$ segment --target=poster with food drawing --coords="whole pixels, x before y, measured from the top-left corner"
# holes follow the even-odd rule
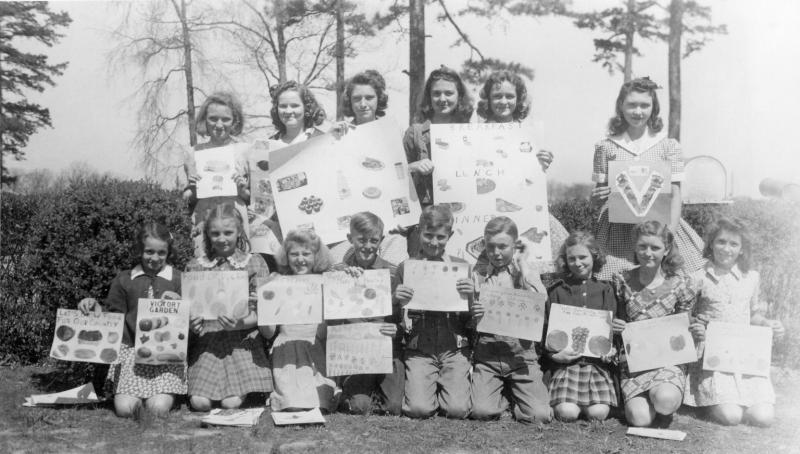
[[[259,325],[272,325],[309,324],[322,322],[322,306],[323,294],[322,289],[323,279],[321,275],[288,275],[259,280],[257,292],[258,304],[257,311]]]
[[[196,184],[196,195],[198,199],[222,196],[236,196],[238,192],[234,176],[237,171],[236,163],[238,158],[249,145],[239,143],[226,146],[194,151],[196,171],[200,178]]]
[[[362,374],[387,374],[393,372],[392,351],[392,341],[391,337],[381,334],[380,330],[382,323],[354,323],[350,324],[328,326],[326,342],[326,376],[336,376]]]
[[[672,196],[670,163],[666,161],[649,161],[634,160],[630,161],[608,161],[609,184],[611,191],[608,205],[610,222],[621,223],[638,224],[646,220],[655,220],[666,224],[670,222],[671,200]]]
[[[477,329],[480,332],[502,335],[539,342],[542,337],[545,315],[546,294],[522,289],[514,289],[495,286],[486,286],[481,288],[479,300],[484,309],[484,313],[478,322]]]
[[[249,282],[246,270],[240,271],[197,271],[185,272],[181,274],[181,287],[184,299],[192,302],[192,315],[200,316],[205,320],[217,320],[219,316],[224,315],[234,319],[241,319],[249,314],[248,297]]]
[[[251,147],[248,161],[250,180],[251,207],[252,212],[249,218],[249,233],[248,237],[252,252],[268,254],[274,254],[278,252],[280,247],[280,229],[276,221],[271,218],[275,215],[275,207],[269,175],[269,146],[267,141],[256,141]]]
[[[630,372],[639,372],[667,366],[678,365],[697,361],[697,353],[693,338],[689,330],[689,313],[680,313],[673,315],[627,323],[622,335],[627,362]]]
[[[469,277],[469,264],[461,263],[415,260],[406,260],[404,264],[404,285],[413,289],[413,296],[411,300],[405,307],[407,309],[433,311],[454,312],[468,311],[468,300],[456,290],[456,284],[459,279]]]
[[[134,341],[135,363],[152,365],[181,363],[186,361],[191,303],[185,300],[151,299],[138,299],[138,308],[135,337]]]
[[[386,269],[379,270],[366,270],[357,278],[343,271],[323,272],[324,318],[328,320],[387,316],[392,314],[390,271]]]
[[[772,345],[772,331],[771,327],[738,324],[716,321],[712,321],[707,325],[703,361],[703,369],[717,371],[769,377],[770,373]]]
[[[610,353],[612,346],[612,334],[611,330],[612,312],[573,306],[557,304],[551,304],[550,309],[547,334],[545,340],[545,347],[550,351],[558,352],[568,347],[574,352],[586,357],[599,358]]]
[[[61,309],[57,309],[54,337],[50,353],[51,357],[65,361],[91,362],[105,364],[111,363],[118,359],[124,325],[124,314],[104,312],[84,315],[78,310]]]
[[[385,118],[355,127],[339,140],[330,133],[271,152],[269,164],[273,195],[282,229],[286,231],[301,228],[313,228],[327,244],[345,240],[349,229],[350,215],[362,211],[369,211],[380,217],[386,225],[410,226],[418,222],[420,211],[419,201],[408,172],[408,165],[401,141],[401,129],[391,120]]]
[[[508,216],[517,224],[520,235],[534,244],[530,260],[537,262],[552,260],[546,182],[546,178],[536,155],[538,150],[534,144],[532,128],[516,123],[455,124],[431,125],[431,156],[434,164],[433,179],[434,200],[438,203],[449,203],[454,215],[454,234],[447,245],[448,253],[474,263],[483,249],[483,230],[487,222],[498,215]]]

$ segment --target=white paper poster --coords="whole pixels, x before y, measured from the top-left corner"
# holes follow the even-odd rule
[[[319,275],[287,275],[271,278],[264,283],[259,282],[257,293],[258,301],[258,325],[280,325],[322,323],[322,301],[323,297],[322,288],[323,277]]]
[[[608,354],[611,350],[612,345],[611,338],[611,328],[612,312],[573,306],[557,304],[551,304],[548,325],[548,331],[545,342],[546,348],[551,351],[558,352],[569,346],[571,350],[583,356],[598,358]]]
[[[609,198],[609,222],[637,224],[646,220],[655,220],[666,224],[670,222],[671,202],[671,170],[669,161],[648,161],[635,160],[631,161],[608,161],[609,184],[611,191]]]
[[[275,213],[275,209],[271,184],[269,180],[269,144],[265,141],[256,141],[251,148],[249,160],[251,207],[255,214],[269,218]]]
[[[622,334],[628,365],[630,372],[638,372],[667,366],[678,365],[697,361],[697,353],[693,338],[689,330],[689,317],[687,312],[673,315],[627,323],[625,329]]]
[[[478,323],[477,328],[479,332],[490,333],[535,341],[541,341],[544,324],[547,295],[528,290],[507,288],[495,286],[484,286],[480,292],[480,302],[484,308],[484,313]]]
[[[387,316],[392,314],[391,289],[390,273],[388,269],[366,270],[357,279],[343,271],[323,272],[324,312],[325,320]]]
[[[382,323],[354,323],[327,327],[326,352],[326,376],[335,376],[361,374],[385,374],[393,372],[392,351],[392,338],[379,332]]]
[[[55,333],[50,353],[51,357],[66,361],[79,361],[105,364],[114,362],[118,358],[124,325],[124,318],[125,314],[104,312],[84,315],[78,310],[58,309],[56,316]]]
[[[738,324],[716,321],[712,321],[707,325],[703,363],[703,369],[769,377],[772,348],[772,329],[768,327]]]
[[[236,196],[238,192],[234,176],[237,171],[236,167],[237,155],[245,144],[234,144],[226,146],[194,151],[197,174],[201,177],[196,184],[196,194],[199,199],[222,196]]]
[[[192,315],[201,316],[205,320],[217,320],[219,316],[224,315],[234,319],[240,319],[248,315],[249,311],[248,299],[249,295],[249,281],[247,271],[201,271],[185,272],[181,274],[181,286],[184,299],[191,301],[192,305]]]
[[[406,260],[404,264],[404,284],[414,290],[412,299],[405,307],[406,309],[419,310],[453,312],[468,311],[468,299],[456,290],[456,284],[459,279],[469,277],[469,265],[465,263],[459,263],[417,260]]]
[[[135,363],[140,364],[171,364],[186,362],[191,302],[182,300],[154,299],[142,299],[138,301],[137,321],[135,339]]]
[[[502,215],[510,218],[517,224],[520,235],[530,240],[535,246],[531,252],[531,260],[538,263],[552,260],[546,185],[546,177],[536,156],[538,150],[533,143],[533,130],[517,122],[512,123],[448,124],[431,125],[431,155],[434,163],[433,182],[434,199],[437,203],[449,203],[454,215],[454,233],[447,245],[448,253],[474,263],[483,249],[483,228],[492,218]]]
[[[420,206],[408,172],[408,165],[402,145],[400,128],[390,119],[382,119],[358,126],[339,140],[330,133],[271,152],[269,165],[273,194],[282,230],[287,231],[300,228],[312,228],[327,244],[346,240],[351,215],[363,211],[369,211],[377,215],[388,225],[413,225],[419,221]]]

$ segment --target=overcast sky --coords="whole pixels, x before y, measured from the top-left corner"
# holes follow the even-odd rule
[[[800,3],[795,0],[772,0],[763,3],[746,0],[705,0],[713,9],[714,22],[728,25],[729,34],[716,37],[706,48],[683,61],[683,100],[682,143],[687,157],[706,154],[722,159],[732,175],[734,194],[756,196],[758,183],[767,176],[800,182],[796,174],[800,160],[794,129],[800,122],[800,26]],[[528,86],[533,103],[531,121],[539,135],[539,146],[554,151],[556,158],[548,178],[568,183],[590,181],[593,145],[602,136],[623,76],[611,76],[592,60],[594,32],[578,29],[564,18],[522,18],[495,21],[461,18],[460,23],[487,57],[519,61],[535,69],[535,78]],[[108,33],[117,17],[113,9],[99,2],[54,2],[52,9],[68,11],[73,21],[59,45],[45,50],[54,62],[70,61],[66,74],[56,79],[57,86],[31,98],[50,108],[54,127],[34,134],[26,150],[27,159],[19,163],[8,161],[14,169],[46,168],[56,171],[83,160],[99,170],[135,178],[142,177],[131,141],[135,131],[135,101],[130,99],[134,85],[128,76],[109,76],[106,57],[113,44]],[[370,67],[383,72],[390,88],[389,114],[404,126],[407,121],[407,79],[408,41],[388,32],[360,44],[360,55],[346,62],[348,75]],[[428,72],[442,64],[458,68],[470,52],[466,47],[450,48],[456,36],[448,24],[437,23],[438,5],[431,4],[426,17],[428,39],[426,62]],[[641,42],[642,57],[634,60],[635,75],[648,75],[662,85],[663,116],[666,122],[667,50],[665,43]],[[231,87],[245,99],[254,89],[245,77],[233,77]],[[576,8],[600,8],[622,2],[577,0]],[[322,96],[327,112],[334,113],[333,96]],[[266,113],[268,104],[254,109]]]

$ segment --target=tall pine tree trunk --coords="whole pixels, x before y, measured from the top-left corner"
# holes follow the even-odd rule
[[[683,24],[684,5],[683,0],[672,0],[669,7],[670,16],[669,23],[668,52],[668,79],[669,101],[668,136],[680,141],[681,105],[681,39]]]
[[[336,7],[336,95],[336,119],[341,120],[344,118],[342,102],[344,86],[345,58],[343,8],[343,0],[337,0]]]
[[[287,20],[287,16],[285,0],[274,0],[274,6],[276,18],[276,24],[275,28],[278,54],[276,58],[278,69],[279,84],[285,83],[288,79],[287,78],[286,47],[285,30]]]
[[[625,37],[624,68],[624,82],[629,82],[632,78],[633,46],[635,29],[634,23],[636,12],[636,0],[628,0],[627,5],[627,11],[628,15],[627,20],[628,23],[626,28]]]
[[[185,0],[180,0],[180,5],[174,2],[173,4],[181,24],[183,51],[184,55],[183,68],[185,77],[187,110],[187,117],[189,128],[190,145],[193,147],[197,144],[197,136],[195,126],[195,107],[193,85],[192,52],[192,45],[189,30]]]
[[[424,0],[409,0],[409,34],[410,32],[409,73],[408,71],[410,85],[409,94],[409,124],[413,123],[418,110],[424,85],[425,71],[425,37]]]

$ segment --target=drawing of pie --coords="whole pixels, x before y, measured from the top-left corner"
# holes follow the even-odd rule
[[[674,336],[670,338],[670,348],[674,351],[679,351],[683,350],[686,346],[686,340],[682,334],[678,336]]]
[[[501,198],[496,198],[496,210],[501,213],[519,211],[523,208],[519,206]]]
[[[477,194],[484,194],[488,193],[492,191],[496,188],[496,183],[492,180],[488,178],[477,178],[476,181],[477,190]]]
[[[588,343],[588,348],[590,352],[596,355],[601,356],[605,355],[609,353],[611,349],[611,343],[608,338],[600,336],[593,336]]]
[[[567,347],[569,341],[569,337],[567,333],[563,331],[559,330],[554,330],[547,334],[546,342],[546,346],[549,350],[558,352],[562,350]]]
[[[67,341],[75,335],[75,330],[70,327],[66,325],[60,325],[56,330],[56,335],[59,339],[63,341]]]
[[[380,160],[368,157],[365,157],[363,162],[360,164],[365,168],[371,170],[376,170],[376,171],[384,169],[384,164]]]
[[[374,289],[370,288],[366,288],[365,290],[364,288],[364,298],[367,299],[371,300],[376,298],[377,294],[377,293]]]
[[[367,198],[374,199],[378,199],[381,195],[381,191],[379,188],[372,186],[373,187],[368,187],[362,191],[362,195]]]

